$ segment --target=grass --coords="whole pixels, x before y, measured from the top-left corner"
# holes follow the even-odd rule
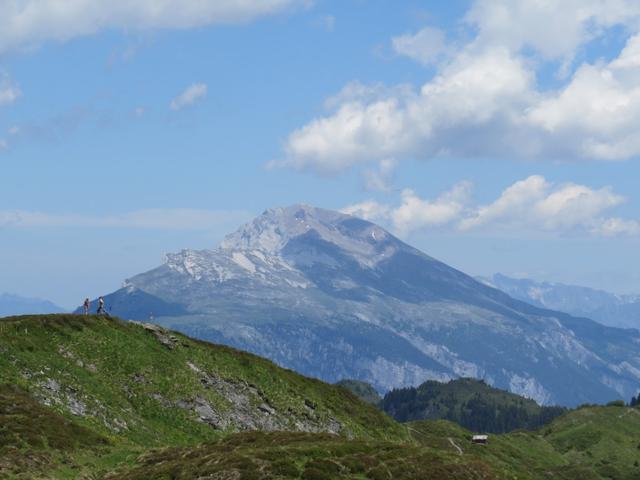
[[[150,479],[234,478],[243,479],[281,478],[325,480],[358,478],[365,479],[413,479],[420,478],[475,479],[494,478],[490,467],[473,459],[463,459],[451,452],[434,451],[417,445],[378,441],[352,440],[330,435],[279,432],[275,433],[252,432],[233,435],[217,442],[203,445],[193,449],[177,448],[148,453],[140,458],[136,467],[108,474],[107,479],[137,480]]]
[[[470,431],[446,420],[422,420],[401,425],[347,391],[281,368],[264,359],[226,347],[200,342],[172,332],[152,332],[140,325],[105,318],[59,315],[0,319],[0,479],[185,479],[200,478],[241,479],[364,479],[553,480],[630,480],[640,478],[640,409],[620,406],[586,407],[566,413],[536,431],[516,431],[502,435],[490,435],[489,445],[473,445]],[[206,400],[219,416],[236,419],[218,430],[200,420],[193,409],[179,407],[179,403],[196,399]],[[244,431],[238,415],[238,404],[250,422],[270,415],[281,420],[280,431]],[[338,422],[340,435],[327,433]],[[316,432],[301,432],[302,427]]]

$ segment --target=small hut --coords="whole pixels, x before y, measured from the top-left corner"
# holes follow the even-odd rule
[[[473,435],[472,439],[472,443],[477,444],[487,444],[488,442],[488,435]]]

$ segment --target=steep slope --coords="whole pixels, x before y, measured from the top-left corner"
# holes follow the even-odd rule
[[[280,368],[269,361],[228,347],[204,343],[153,325],[130,323],[103,317],[64,315],[9,317],[0,321],[0,479],[15,469],[26,472],[24,478],[36,478],[34,472],[46,469],[52,463],[62,468],[67,464],[75,464],[76,475],[82,463],[91,471],[101,467],[108,471],[132,452],[136,456],[148,447],[191,445],[247,430],[331,433],[346,438],[404,440],[408,438],[405,429],[374,407],[362,402],[348,391]]]
[[[514,279],[498,273],[489,278],[479,277],[478,280],[488,285],[499,289],[513,297],[539,307],[562,311],[577,316],[590,318],[608,326],[623,328],[631,328],[640,329],[640,295],[618,295],[604,291],[586,287],[547,282],[539,282],[528,279]]]
[[[473,431],[497,433],[503,433],[518,429],[535,429],[566,412],[566,409],[559,407],[541,407],[533,401],[502,390],[495,389],[479,380],[464,378],[444,383],[428,381],[418,387],[394,390],[386,394],[380,404],[382,409],[398,421],[404,422],[425,419],[447,419]]]
[[[371,383],[379,391],[419,384],[428,379],[447,380],[461,376],[483,378],[490,384],[536,399],[539,403],[572,405],[629,397],[637,392],[640,379],[640,359],[637,354],[640,333],[600,327],[594,322],[531,306],[477,281],[406,244],[378,226],[352,216],[306,206],[269,210],[225,239],[218,250],[188,251],[168,255],[164,265],[127,280],[123,289],[106,298],[114,313],[142,311],[144,320],[152,314],[156,322],[194,336],[248,350],[271,359],[281,365],[332,383],[347,377]],[[147,300],[171,305],[171,311],[155,310],[137,305],[142,291]],[[177,308],[188,313],[172,313]]]
[[[72,457],[82,451],[94,454],[109,443],[107,438],[79,425],[39,403],[26,392],[15,385],[0,385],[0,479],[28,473],[33,478],[33,473],[48,465],[72,462]]]
[[[331,432],[351,437],[387,436],[395,430],[391,420],[346,391],[280,368],[268,361],[244,352],[196,341],[153,325],[134,324],[106,318],[58,315],[39,317],[10,317],[0,322],[0,384],[11,384],[23,388],[43,404],[51,406],[62,414],[80,419],[82,424],[106,435],[117,435],[145,445],[161,444],[170,437],[175,442],[211,438],[223,432],[249,429]]]
[[[5,293],[0,293],[0,317],[3,317],[13,315],[36,314],[57,313],[62,313],[64,309],[47,300],[26,297]]]

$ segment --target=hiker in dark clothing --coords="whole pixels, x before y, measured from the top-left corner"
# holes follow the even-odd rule
[[[103,315],[105,314],[105,310],[104,307],[105,303],[103,297],[99,297],[98,304],[97,314],[99,315]]]
[[[90,302],[89,298],[85,298],[83,305],[83,311],[84,315],[88,315],[89,314],[90,306]]]

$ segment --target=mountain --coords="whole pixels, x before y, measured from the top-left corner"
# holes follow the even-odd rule
[[[493,388],[480,380],[463,378],[444,383],[428,381],[419,386],[394,390],[387,393],[380,403],[382,409],[397,420],[403,422],[427,419],[445,419],[456,423],[472,431],[503,433],[518,429],[534,430],[566,412],[563,407],[541,407],[532,400],[501,390]]]
[[[608,326],[623,328],[633,328],[640,329],[640,295],[618,295],[604,291],[581,286],[567,285],[561,283],[539,282],[528,279],[515,279],[500,274],[496,274],[491,277],[479,277],[478,280],[490,286],[500,289],[513,297],[539,307],[567,312],[571,315],[590,318]]]
[[[48,479],[142,480],[171,478],[304,479],[397,479],[448,478],[460,480],[540,480],[633,480],[640,474],[638,440],[640,409],[621,406],[589,407],[571,411],[534,432],[518,431],[505,435],[490,435],[488,445],[474,445],[471,441],[472,432],[450,422],[423,420],[401,425],[345,390],[277,367],[268,360],[224,346],[206,343],[151,324],[124,322],[114,318],[66,315],[9,317],[0,320],[0,478],[19,480]]]
[[[0,317],[15,315],[33,314],[54,313],[61,313],[65,310],[49,301],[35,298],[30,298],[4,293],[0,293]]]
[[[152,316],[157,323],[201,339],[226,344],[264,356],[285,367],[333,383],[344,378],[366,381],[382,392],[401,387],[418,385],[429,379],[445,381],[460,377],[482,378],[491,385],[533,398],[540,404],[576,405],[587,402],[604,403],[615,398],[630,398],[640,387],[640,332],[608,328],[590,320],[540,308],[515,299],[411,247],[375,224],[341,213],[300,205],[269,210],[227,237],[216,250],[186,250],[168,255],[163,265],[127,280],[122,289],[105,298],[112,313],[129,319],[146,320]]]

